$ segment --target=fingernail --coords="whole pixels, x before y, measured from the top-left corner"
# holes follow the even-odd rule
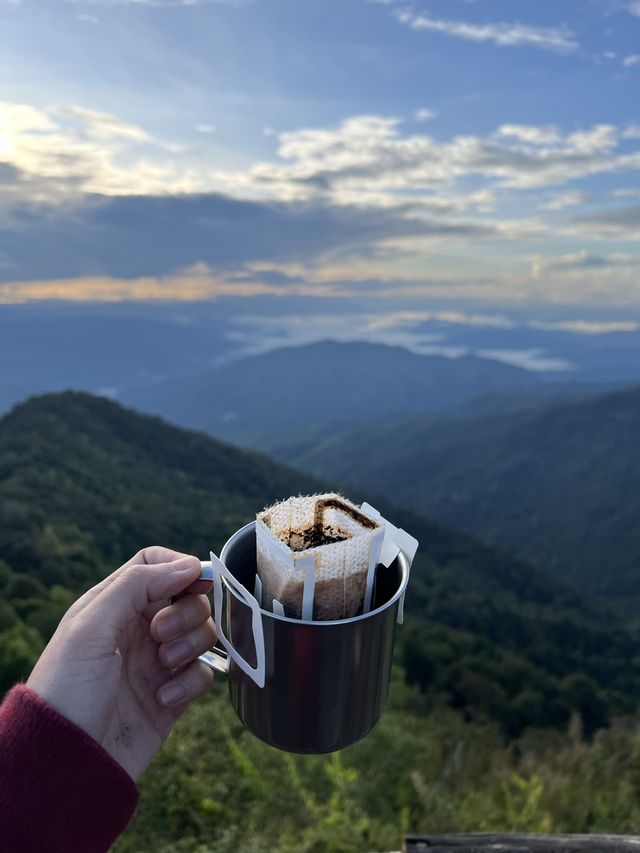
[[[187,556],[175,561],[172,567],[176,573],[189,571],[193,571],[195,558]]]
[[[163,640],[168,639],[179,634],[184,627],[184,621],[182,617],[175,613],[169,613],[158,617],[156,629],[158,636]]]
[[[185,698],[187,693],[186,689],[182,684],[173,682],[160,689],[160,699],[163,705],[168,706],[175,704]]]
[[[167,663],[172,667],[193,657],[193,646],[186,640],[180,640],[167,647],[165,654],[166,656]]]

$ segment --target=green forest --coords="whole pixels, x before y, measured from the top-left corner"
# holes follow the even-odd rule
[[[541,402],[532,398],[510,408],[484,413],[476,408],[435,418],[413,416],[370,424],[365,432],[350,427],[319,440],[316,435],[300,436],[298,446],[289,450],[288,458],[304,470],[393,496],[406,506],[420,506],[423,512],[454,526],[475,532],[486,540],[526,557],[545,571],[618,606],[623,613],[635,619],[640,596],[640,575],[637,570],[640,547],[640,527],[637,523],[640,468],[637,445],[640,428],[640,390],[633,388],[613,392],[585,395],[581,398]],[[275,455],[286,453],[284,446]]]
[[[640,742],[636,714],[640,691],[640,661],[636,634],[612,615],[525,562],[463,533],[397,509],[367,493],[381,512],[421,540],[407,596],[405,625],[399,629],[389,706],[379,726],[363,742],[330,757],[295,757],[268,748],[244,731],[229,705],[223,680],[189,710],[142,782],[142,801],[138,814],[115,849],[171,851],[362,851],[399,849],[403,832],[508,830],[557,831],[634,831],[640,821]],[[25,677],[71,600],[142,547],[156,543],[199,555],[220,549],[227,537],[274,499],[324,489],[327,485],[283,465],[86,394],[64,393],[35,398],[15,408],[0,424],[0,692]],[[366,495],[349,492],[358,501]]]

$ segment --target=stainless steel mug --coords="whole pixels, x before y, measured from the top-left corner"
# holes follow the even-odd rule
[[[227,653],[216,648],[199,658],[216,670],[228,674],[230,698],[238,716],[252,733],[269,745],[295,753],[326,753],[341,749],[363,738],[374,726],[382,713],[389,689],[396,624],[402,619],[402,605],[414,551],[408,555],[400,551],[388,567],[381,565],[377,568],[371,612],[348,619],[332,621],[306,621],[285,617],[263,609],[249,591],[254,589],[256,570],[256,546],[255,521],[238,530],[227,542],[219,559],[212,553],[210,562],[203,563],[203,577],[214,582],[214,617],[219,640]],[[223,597],[226,592],[226,618],[223,626]]]

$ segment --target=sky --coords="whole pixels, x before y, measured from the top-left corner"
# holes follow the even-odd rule
[[[238,300],[256,308],[267,301],[310,306],[306,312],[325,317],[342,304],[400,316],[481,306],[509,309],[566,307],[570,320],[621,323],[640,314],[640,0],[241,0],[0,0],[0,304],[53,300],[80,302]]]

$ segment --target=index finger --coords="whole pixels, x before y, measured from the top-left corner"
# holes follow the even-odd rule
[[[188,556],[193,556],[193,555],[175,551],[159,545],[155,545],[141,549],[136,556],[131,559],[127,564],[139,563],[141,558],[144,563],[151,565],[162,563],[170,563]]]
[[[187,557],[195,558],[191,555],[175,551],[163,546],[156,545],[143,548],[121,566],[86,592],[69,608],[64,618],[68,620],[78,614],[100,594],[106,590],[124,571],[132,566],[141,564],[150,565],[155,565],[174,562]],[[199,594],[205,594],[210,591],[212,585],[206,582],[196,581],[186,591],[193,591]]]

